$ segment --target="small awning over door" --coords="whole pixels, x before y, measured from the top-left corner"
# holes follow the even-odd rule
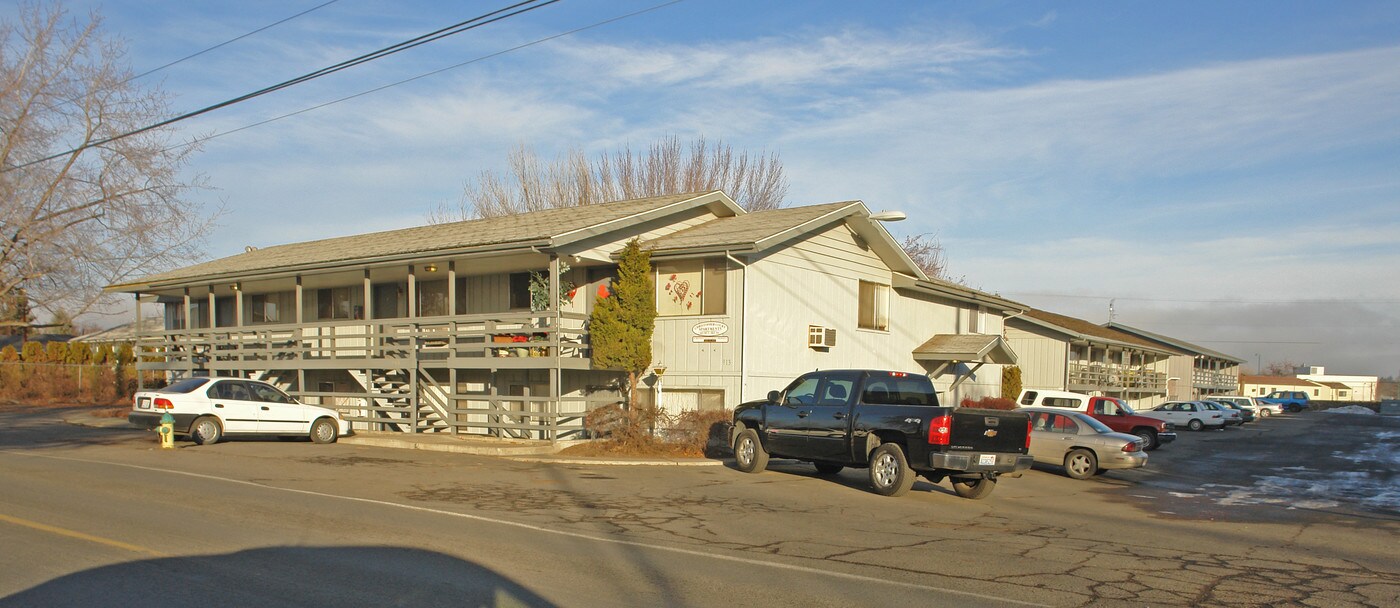
[[[936,377],[960,363],[966,363],[972,366],[966,373],[958,375],[950,390],[972,375],[983,365],[989,363],[995,364],[1014,365],[1017,361],[1017,355],[1000,335],[974,334],[937,334],[911,352],[916,361],[936,364],[929,376]]]
[[[1017,355],[1000,335],[975,334],[937,334],[912,351],[914,359],[920,361],[1013,364],[1017,363]]]

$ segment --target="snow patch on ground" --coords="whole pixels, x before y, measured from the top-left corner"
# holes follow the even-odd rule
[[[1328,414],[1348,414],[1377,415],[1376,411],[1366,407],[1357,405],[1347,406],[1321,410],[1321,413]]]
[[[1399,431],[1380,431],[1360,442],[1352,450],[1332,452],[1332,457],[1354,463],[1356,469],[1324,473],[1301,466],[1279,467],[1277,475],[1259,476],[1250,486],[1207,484],[1202,487],[1213,501],[1224,506],[1251,505],[1275,505],[1306,509],[1323,509],[1337,507],[1343,502],[1358,503],[1373,508],[1400,511],[1400,452],[1395,445],[1400,436]],[[1188,496],[1174,493],[1178,497]]]

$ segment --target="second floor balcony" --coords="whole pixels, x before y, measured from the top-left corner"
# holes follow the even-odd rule
[[[1193,370],[1193,385],[1200,389],[1213,389],[1233,391],[1239,389],[1238,374],[1230,372],[1197,368]]]
[[[299,324],[264,324],[232,328],[168,330],[138,337],[139,368],[170,370],[345,369],[404,367],[421,363],[445,367],[474,368],[546,368],[589,369],[591,364],[585,315],[577,313],[519,312],[406,319],[322,321]]]
[[[1094,362],[1070,362],[1068,368],[1068,389],[1072,391],[1090,391],[1144,393],[1165,393],[1167,388],[1167,375],[1144,366],[1128,366]]]

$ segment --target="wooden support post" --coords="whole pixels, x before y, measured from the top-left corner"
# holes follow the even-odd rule
[[[418,313],[416,270],[414,265],[408,265],[407,290],[407,318],[413,319],[419,316]]]
[[[140,365],[139,367],[141,349],[142,333],[142,310],[141,295],[138,291],[135,295],[135,316],[133,353],[135,357],[134,365],[137,369],[137,386],[138,390],[144,390],[144,376],[140,371]],[[118,381],[124,383],[122,379],[118,378]]]

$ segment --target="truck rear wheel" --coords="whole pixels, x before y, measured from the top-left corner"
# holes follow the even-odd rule
[[[955,479],[951,480],[953,488],[956,494],[962,497],[975,500],[984,498],[991,494],[996,485],[996,480],[984,478],[976,479]]]
[[[751,429],[746,429],[737,436],[733,447],[735,455],[737,468],[741,471],[747,473],[759,473],[765,470],[769,459],[769,455],[762,445],[756,432]]]
[[[869,471],[870,480],[875,492],[885,496],[899,496],[904,494],[912,487],[915,476],[914,472],[910,470],[902,448],[897,443],[883,443],[871,455]]]

